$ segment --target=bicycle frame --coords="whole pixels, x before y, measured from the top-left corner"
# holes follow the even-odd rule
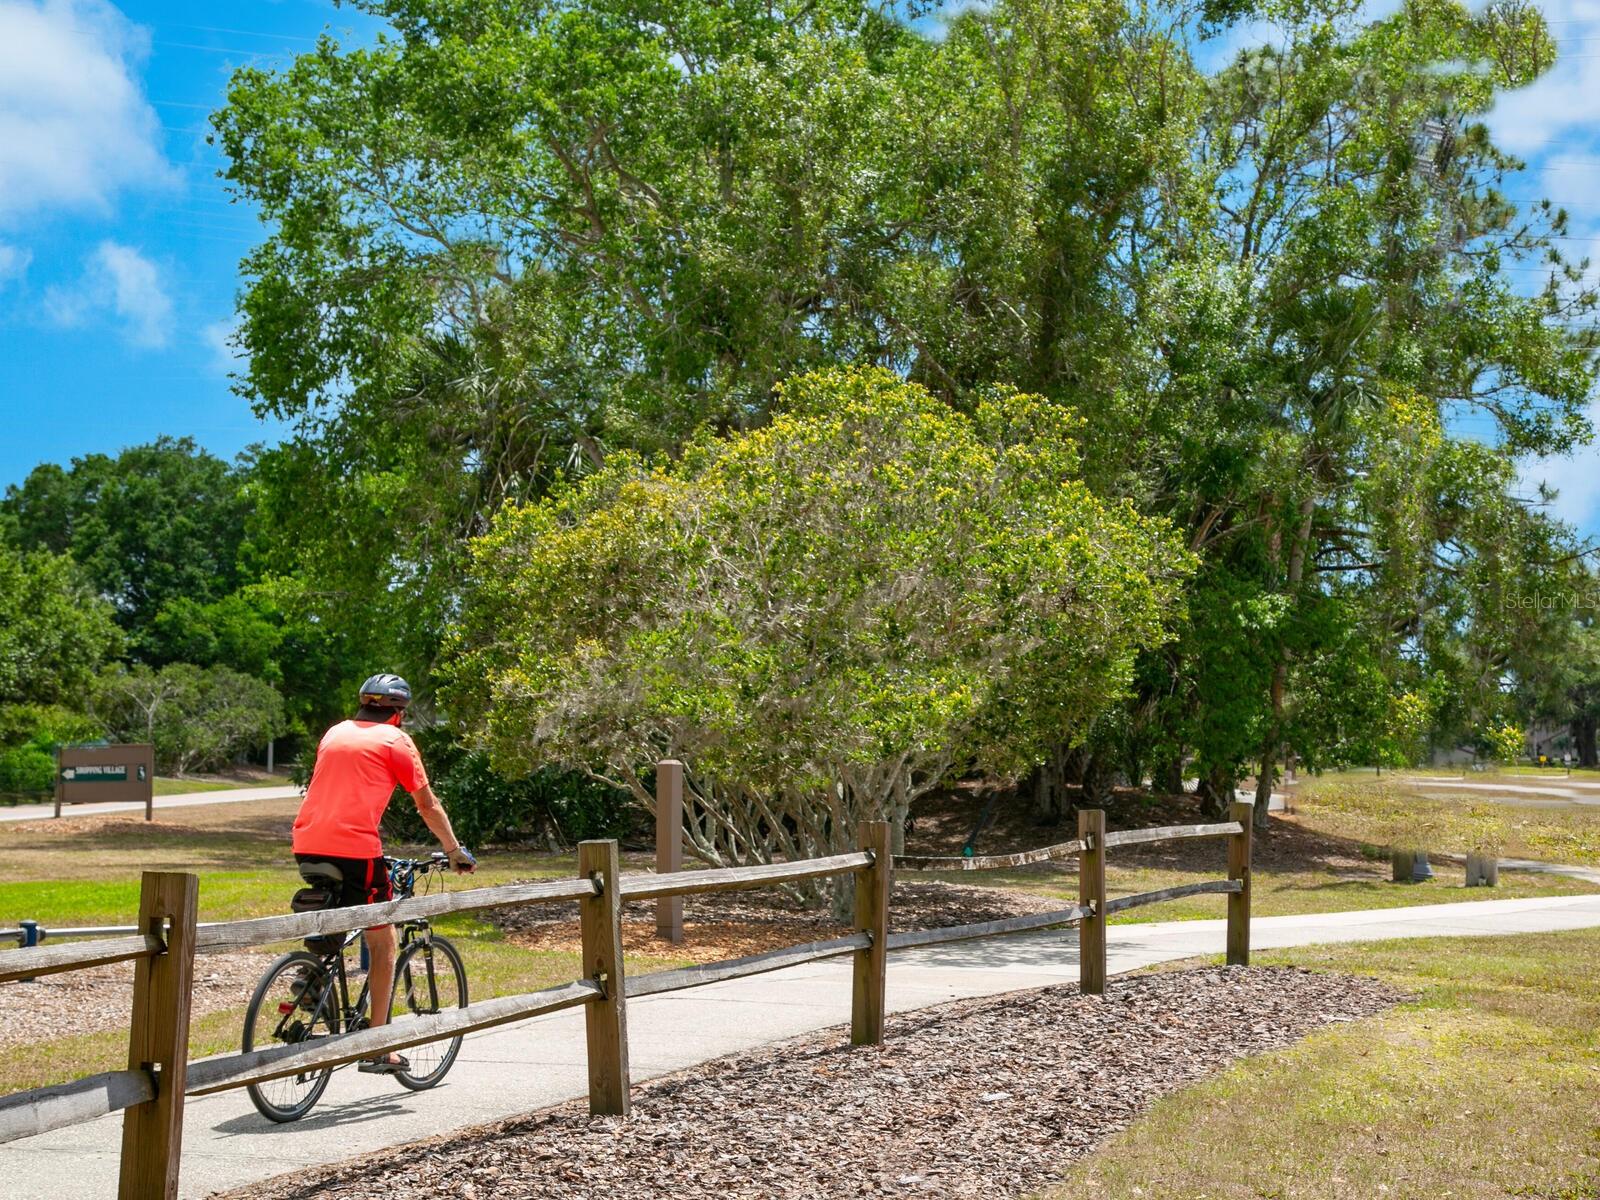
[[[367,1014],[370,989],[370,969],[353,1003],[351,1003],[346,952],[361,939],[363,930],[350,932],[339,949],[323,956],[322,963],[325,973],[335,981],[342,1027],[347,1031],[368,1027]],[[417,920],[401,925],[401,937],[397,947],[396,960],[414,943],[424,941],[432,930],[426,921]],[[329,993],[325,992],[323,1000],[313,1014],[314,1019],[322,1015],[323,1006]],[[436,985],[430,977],[429,983],[430,993],[435,989]],[[429,971],[431,976],[432,965],[429,959]]]
[[[370,1018],[366,1015],[370,1000],[370,969],[352,1005],[345,952],[362,938],[363,930],[350,931],[337,950],[324,954],[320,960],[325,974],[333,986],[325,987],[309,1017],[308,1029],[314,1029],[320,1021],[329,1025],[327,1007],[331,998],[338,1002],[339,1025],[342,1033],[370,1027]],[[397,963],[412,945],[426,941],[431,935],[431,927],[427,919],[414,919],[403,924],[396,954]],[[302,1012],[298,1006],[280,1016],[273,1035],[280,1041],[295,1040],[286,1036],[286,1031]],[[437,983],[434,977],[432,956],[427,956],[427,994],[432,1007],[437,1007]],[[391,989],[391,1005],[393,1001],[393,989],[401,986],[402,981],[396,978]],[[409,977],[403,983],[408,989],[414,985]]]

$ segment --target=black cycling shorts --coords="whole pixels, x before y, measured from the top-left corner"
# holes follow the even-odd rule
[[[359,858],[303,853],[295,853],[296,863],[331,863],[337,866],[343,874],[343,881],[336,907],[344,907],[386,902],[394,898],[386,857]]]

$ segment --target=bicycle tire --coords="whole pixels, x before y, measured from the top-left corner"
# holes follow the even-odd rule
[[[299,1036],[287,1038],[266,1035],[265,1030],[257,1031],[257,1022],[265,1015],[280,1026],[284,1016],[297,1016],[297,1011],[284,1014],[275,1006],[287,1002],[274,997],[274,984],[281,978],[285,979],[284,994],[290,995],[287,976],[291,968],[307,970],[306,978],[319,980],[317,1003],[308,1020],[301,1019],[306,1036],[314,1036],[319,1020],[327,1027],[322,1037],[339,1033],[340,1017],[337,1004],[333,1002],[333,987],[323,960],[302,949],[284,954],[271,965],[258,982],[246,1012],[241,1049],[248,1052],[264,1044],[293,1044],[307,1039]],[[246,1089],[255,1108],[267,1119],[280,1124],[299,1120],[314,1107],[326,1089],[333,1067],[327,1067],[318,1072],[289,1078],[297,1081],[310,1080],[307,1090],[292,1104],[281,1103],[273,1097],[281,1088],[268,1091],[276,1081],[248,1085]],[[264,1013],[263,1008],[271,998],[275,1008],[271,1013]]]
[[[460,954],[449,940],[439,935],[429,935],[406,948],[396,963],[391,1011],[395,1011],[395,999],[404,996],[407,1010],[414,1016],[425,1016],[451,1008],[464,1008],[469,1003],[466,972]],[[453,1065],[464,1039],[459,1035],[450,1039],[437,1064],[421,1075],[411,1070],[396,1072],[394,1078],[412,1092],[426,1090],[440,1083]],[[440,958],[447,963],[454,981],[454,996],[442,995],[440,989],[451,990],[445,975],[436,968]],[[421,1056],[417,1053],[440,1043],[428,1043],[421,1047],[413,1047],[401,1052],[414,1060]]]

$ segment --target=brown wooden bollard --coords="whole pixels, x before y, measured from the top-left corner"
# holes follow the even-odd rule
[[[1240,823],[1241,832],[1228,838],[1228,877],[1241,883],[1241,891],[1228,895],[1226,947],[1226,960],[1229,965],[1248,965],[1250,950],[1250,926],[1253,801],[1236,801],[1230,805],[1230,820]]]
[[[141,932],[162,938],[165,952],[136,960],[128,1059],[129,1069],[151,1072],[157,1085],[154,1099],[125,1109],[121,1150],[119,1200],[175,1200],[178,1189],[188,1050],[198,890],[198,877],[192,874],[144,872],[138,923]]]
[[[855,895],[855,928],[872,934],[872,945],[854,953],[852,1021],[852,1045],[881,1044],[883,1037],[885,1011],[887,953],[889,930],[889,901],[892,878],[892,861],[889,823],[882,821],[864,821],[858,827],[858,848],[874,855],[874,864],[857,872]]]
[[[578,847],[579,874],[600,882],[600,894],[580,901],[580,925],[584,974],[601,985],[602,996],[585,1004],[590,1115],[629,1115],[631,1105],[626,1022],[625,985],[620,918],[621,911],[618,844],[615,840],[582,841]]]
[[[1391,848],[1392,881],[1410,883],[1412,875],[1412,851],[1405,849]]]
[[[676,760],[665,760],[658,763],[655,778],[656,804],[656,872],[660,874],[676,873],[682,869],[683,847],[683,806],[684,764]],[[659,897],[656,902],[656,923],[657,935],[677,945],[683,941],[683,896]]]
[[[1079,904],[1091,910],[1079,923],[1080,957],[1080,989],[1083,994],[1104,995],[1107,971],[1106,959],[1105,814],[1103,810],[1080,809],[1078,815],[1078,837],[1085,845],[1079,856]]]

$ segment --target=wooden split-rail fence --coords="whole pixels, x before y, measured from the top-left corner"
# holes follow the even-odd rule
[[[754,866],[622,875],[615,841],[580,843],[577,878],[434,894],[374,905],[199,925],[197,876],[149,871],[143,877],[137,933],[82,942],[35,946],[0,953],[0,983],[131,960],[136,964],[127,1069],[0,1097],[0,1143],[124,1112],[118,1197],[127,1200],[177,1196],[185,1099],[342,1064],[573,1007],[585,1008],[590,1113],[627,1116],[630,1102],[626,1009],[629,1000],[845,955],[853,955],[851,1042],[858,1045],[881,1043],[884,1033],[886,971],[888,951],[1079,923],[1080,983],[1084,993],[1103,994],[1106,977],[1106,917],[1127,908],[1202,893],[1229,894],[1227,960],[1242,965],[1249,959],[1250,804],[1235,805],[1231,822],[1107,833],[1103,811],[1081,811],[1076,840],[1019,855],[941,859],[890,855],[889,825],[877,820],[862,823],[855,852]],[[444,914],[570,900],[579,901],[583,977],[557,987],[470,1003],[460,1008],[315,1040],[189,1062],[190,995],[196,956],[349,931]],[[854,933],[726,961],[625,978],[621,940],[621,905],[628,901],[673,901],[689,895],[766,886],[840,875],[855,876]],[[1078,856],[1080,903],[1060,911],[929,930],[890,933],[890,882],[894,870],[980,870]],[[1229,837],[1228,878],[1106,900],[1105,851],[1114,846],[1184,838]]]

